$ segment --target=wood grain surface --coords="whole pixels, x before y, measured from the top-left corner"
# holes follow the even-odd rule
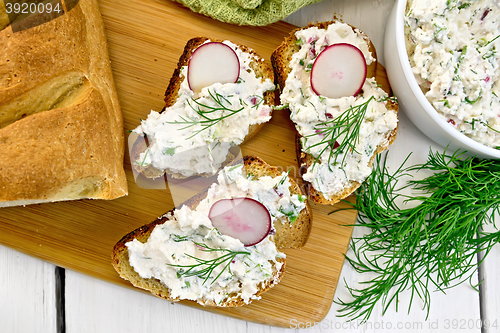
[[[124,133],[138,126],[140,118],[145,118],[151,109],[159,111],[163,106],[163,95],[178,59],[187,40],[197,35],[230,40],[252,47],[266,60],[294,26],[282,22],[264,27],[243,27],[221,23],[194,13],[175,3],[163,0],[101,0],[100,4],[106,31],[117,91],[124,115]],[[80,201],[7,208],[0,210],[0,243],[48,262],[98,278],[132,288],[128,282],[119,278],[110,263],[111,250],[116,242],[128,232],[151,221],[175,206],[170,190],[143,189],[135,184],[127,153],[125,163],[129,186],[129,196],[112,201]],[[344,211],[329,215],[332,210],[348,206],[342,203],[333,207],[313,204],[313,226],[307,246],[299,250],[287,250],[287,268],[285,276],[279,285],[263,295],[263,299],[248,306],[231,309],[205,309],[228,316],[271,325],[288,327],[291,319],[304,322],[320,322],[329,311],[352,230],[344,225],[354,223],[356,215],[355,211]],[[273,165],[297,171],[293,127],[285,111],[276,111],[272,119],[254,139],[241,148],[244,155],[255,154]],[[388,85],[383,68],[379,66],[377,78],[387,89]],[[180,303],[198,307],[195,303],[187,301]]]

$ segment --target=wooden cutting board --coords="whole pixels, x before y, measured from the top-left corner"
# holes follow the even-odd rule
[[[294,27],[283,22],[263,27],[242,27],[222,23],[194,13],[178,4],[167,0],[99,0],[109,45],[109,51],[117,89],[124,116],[124,133],[139,125],[139,118],[146,118],[151,109],[159,111],[163,106],[163,95],[186,41],[192,37],[203,36],[230,40],[252,47],[266,59]],[[126,153],[125,164],[129,185],[129,196],[112,201],[90,201],[64,202],[23,207],[4,208],[0,210],[0,243],[60,266],[111,282],[132,288],[128,282],[121,279],[111,266],[110,257],[113,246],[126,233],[153,220],[175,206],[169,189],[145,189],[136,185],[130,166],[129,157]],[[299,250],[287,250],[287,270],[282,282],[249,306],[231,309],[204,309],[224,315],[265,324],[289,327],[292,320],[298,322],[320,322],[328,312],[332,302],[352,230],[344,225],[355,223],[356,211],[344,211],[329,215],[334,209],[345,208],[347,204],[339,204],[334,207],[313,204],[313,226],[307,245]],[[292,169],[291,176],[298,176],[294,145],[294,129],[285,111],[275,111],[273,118],[253,140],[242,147],[243,155],[257,155],[272,165],[280,166],[285,170]],[[383,68],[379,65],[378,80],[388,89],[388,84]],[[186,301],[181,303],[202,308],[195,303]]]

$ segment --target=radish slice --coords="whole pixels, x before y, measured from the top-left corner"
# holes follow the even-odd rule
[[[249,198],[235,198],[233,199],[222,199],[214,203],[210,209],[209,216],[213,226],[217,228],[220,233],[226,235],[239,239],[245,246],[249,246],[254,245],[260,242],[269,234],[271,227],[271,218],[269,212],[266,207],[256,200]]]
[[[209,42],[198,47],[192,54],[189,61],[187,76],[189,86],[192,91],[199,92],[203,88],[211,85],[215,83],[234,83],[238,80],[240,68],[239,60],[234,50],[227,45],[219,42]]]
[[[356,96],[361,90],[366,78],[367,72],[366,60],[363,54],[358,48],[353,45],[344,43],[330,45],[319,54],[314,63],[311,72],[311,87],[316,94],[329,98],[339,98],[347,96]]]

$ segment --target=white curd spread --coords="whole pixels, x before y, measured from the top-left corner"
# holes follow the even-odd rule
[[[241,299],[248,304],[253,299],[259,299],[256,294],[263,282],[273,280],[273,272],[280,269],[282,265],[277,259],[286,257],[284,253],[279,252],[271,239],[272,233],[256,245],[245,247],[240,240],[220,233],[213,226],[208,216],[211,206],[220,199],[248,197],[261,202],[270,212],[272,223],[279,220],[283,223],[285,215],[293,222],[305,207],[305,197],[289,193],[290,182],[286,173],[274,178],[267,176],[256,179],[251,175],[247,175],[243,166],[225,167],[218,177],[218,184],[213,184],[209,190],[206,198],[200,202],[197,208],[193,210],[185,206],[175,210],[173,216],[164,224],[156,226],[146,243],[142,243],[135,239],[126,244],[129,252],[130,263],[134,269],[142,278],[156,278],[168,287],[172,298],[194,300],[213,301],[218,304],[233,299]],[[198,265],[190,271],[198,274],[182,274],[190,268],[181,266],[197,265],[202,260],[216,260],[231,253],[236,255],[215,267],[208,277],[200,273],[209,265]],[[216,251],[205,251],[208,249],[216,249]]]
[[[500,55],[497,51],[500,47],[500,9],[497,1],[491,0],[459,1],[453,0],[408,1],[405,19],[405,33],[407,37],[407,50],[413,72],[424,94],[436,110],[451,126],[480,143],[493,148],[500,149],[500,87],[498,83],[500,76]]]
[[[253,58],[250,54],[243,52],[233,43],[225,41],[237,54],[240,64],[240,75],[237,83],[216,83],[203,89],[198,93],[192,92],[187,81],[187,66],[183,67],[181,71],[182,81],[175,104],[161,113],[152,111],[146,120],[142,120],[141,125],[133,131],[140,135],[146,135],[149,143],[147,150],[141,154],[138,160],[134,162],[144,166],[151,164],[155,168],[171,174],[179,174],[186,177],[202,174],[214,174],[226,159],[232,145],[240,145],[248,133],[250,125],[259,124],[269,121],[271,117],[271,107],[264,104],[264,92],[275,89],[273,82],[268,79],[257,78],[255,73],[250,66]]]
[[[348,186],[350,181],[363,182],[371,172],[369,162],[377,146],[388,144],[388,133],[396,128],[398,122],[397,113],[387,109],[388,95],[377,84],[374,78],[366,78],[361,94],[334,99],[319,96],[312,90],[310,80],[312,67],[315,59],[325,47],[338,43],[346,43],[354,45],[362,51],[368,65],[375,61],[366,42],[357,30],[353,30],[349,25],[340,22],[329,25],[326,30],[313,27],[295,32],[301,50],[294,54],[290,63],[291,71],[287,78],[281,97],[281,103],[288,106],[291,112],[291,118],[301,136],[302,150],[316,159],[303,176],[304,180],[309,181],[315,189],[323,194],[325,198],[330,199]],[[366,115],[358,117],[354,126],[359,126],[359,134],[349,139],[348,131],[328,142],[328,128],[338,125],[349,110],[354,115],[364,110]],[[351,142],[352,146],[341,151],[337,151],[344,140]]]

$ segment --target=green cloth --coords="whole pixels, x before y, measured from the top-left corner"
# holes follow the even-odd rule
[[[174,0],[183,4],[195,12],[197,12],[221,21],[233,24],[244,25],[261,26],[276,22],[286,17],[297,10],[307,5],[321,1],[322,0]]]

